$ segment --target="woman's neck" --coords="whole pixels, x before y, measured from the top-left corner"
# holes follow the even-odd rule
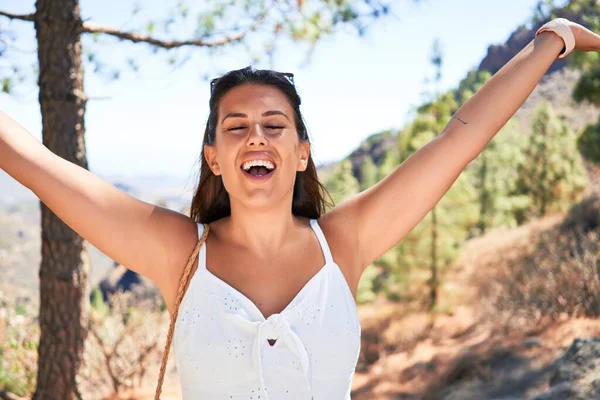
[[[230,216],[226,222],[226,226],[228,239],[244,247],[251,248],[258,255],[262,254],[266,256],[289,244],[296,235],[301,221],[291,213],[291,205],[273,207],[263,211],[238,207],[232,204]]]

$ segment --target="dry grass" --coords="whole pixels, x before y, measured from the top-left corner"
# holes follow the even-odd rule
[[[85,365],[81,377],[85,392],[97,398],[108,398],[112,399],[127,398],[132,391],[142,388],[148,373],[157,369],[162,353],[169,320],[167,313],[155,308],[133,306],[132,293],[118,292],[110,297],[109,306],[98,306],[92,309],[90,320],[90,328],[85,350]]]
[[[482,299],[481,303],[484,314],[497,321],[499,317],[503,324],[512,327],[521,325],[525,326],[544,317],[549,317],[556,320],[565,317],[587,317],[594,318],[600,316],[600,265],[599,254],[600,250],[599,199],[594,195],[571,209],[568,215],[558,223],[544,230],[531,230],[527,238],[516,246],[519,250],[516,257],[508,251],[495,253],[493,273],[490,279],[478,282],[478,298]]]
[[[31,311],[26,304],[11,304],[2,299],[2,292],[0,292],[0,389],[22,396],[30,394],[34,389],[36,381],[37,361],[37,347],[40,333],[38,324],[30,315]]]
[[[571,208],[567,215],[551,215],[515,229],[492,231],[484,237],[471,240],[464,247],[458,260],[445,277],[440,296],[449,312],[432,314],[418,311],[419,305],[395,303],[382,303],[362,309],[363,333],[361,369],[357,371],[353,385],[353,399],[425,399],[458,400],[480,398],[530,398],[547,389],[553,363],[576,338],[600,336],[600,263],[598,259],[600,227],[600,201],[597,194],[591,193],[588,198]]]

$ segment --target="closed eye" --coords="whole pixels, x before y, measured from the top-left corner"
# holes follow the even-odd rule
[[[229,131],[242,129],[246,128],[243,126],[239,126],[237,127],[233,127],[227,130]]]
[[[266,126],[266,128],[274,130],[278,130],[283,129],[286,127],[284,126]],[[245,126],[236,126],[238,127],[233,127],[228,129],[228,131],[232,131],[236,130],[245,129]]]

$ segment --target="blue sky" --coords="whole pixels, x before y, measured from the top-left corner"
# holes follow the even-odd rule
[[[396,0],[393,10],[398,17],[381,20],[362,38],[342,32],[319,43],[310,63],[302,67],[301,56],[306,53],[298,46],[286,45],[272,64],[253,64],[258,68],[271,68],[295,73],[296,85],[303,101],[302,108],[312,140],[316,164],[340,159],[357,147],[364,138],[381,130],[400,127],[406,122],[412,108],[420,103],[425,79],[432,75],[429,59],[433,42],[438,36],[444,50],[443,89],[455,86],[468,70],[478,65],[489,45],[505,41],[512,30],[529,19],[536,0],[505,0],[501,2],[476,0],[426,0],[416,6],[411,0]],[[197,165],[204,125],[208,112],[209,84],[200,77],[217,69],[226,70],[240,68],[251,63],[246,52],[237,51],[211,57],[199,56],[175,71],[168,67],[164,57],[152,56],[145,45],[132,45],[108,38],[93,45],[97,56],[107,62],[122,63],[127,56],[133,55],[142,67],[139,73],[124,71],[120,80],[112,82],[86,70],[85,89],[90,99],[86,115],[86,142],[90,170],[99,174],[142,175],[165,174],[187,176]],[[23,125],[41,141],[41,119],[34,80],[18,88],[16,97],[0,94],[0,108]],[[82,15],[93,22],[118,27],[135,27],[127,24],[133,2],[114,0],[96,1],[82,0]],[[1,16],[0,27],[17,32],[21,60],[35,57],[35,38],[32,24],[18,21],[9,22]],[[143,1],[145,7],[137,22],[159,17],[167,8],[162,1]],[[0,0],[0,9],[16,13],[33,12],[34,1]]]

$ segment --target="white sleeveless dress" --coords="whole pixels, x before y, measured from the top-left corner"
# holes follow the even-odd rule
[[[348,285],[338,265],[334,262],[329,247],[317,220],[312,219],[310,224],[319,241],[326,263],[305,285],[281,313],[276,313],[266,318],[252,301],[206,268],[206,246],[202,245],[199,254],[199,263],[181,303],[173,337],[174,355],[181,383],[184,400],[268,399],[327,400],[350,400],[351,385],[360,350],[361,329],[355,302]],[[202,235],[204,227],[198,223],[198,238]],[[273,346],[266,339],[277,339]]]

